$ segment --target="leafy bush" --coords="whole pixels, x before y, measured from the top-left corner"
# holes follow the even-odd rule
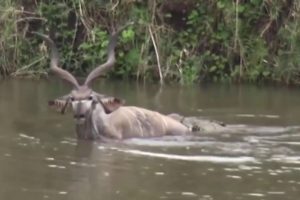
[[[257,0],[243,1],[221,0],[210,1],[202,0],[188,0],[184,1],[174,0],[126,0],[122,1],[114,0],[68,0],[58,1],[52,0],[30,1],[22,1],[4,0],[0,5],[0,23],[2,28],[0,32],[0,70],[2,75],[45,74],[48,68],[48,53],[40,38],[34,36],[29,32],[36,31],[49,34],[56,42],[61,54],[61,66],[79,76],[85,76],[92,68],[105,61],[109,34],[112,29],[121,26],[130,21],[137,22],[121,33],[117,49],[117,65],[108,75],[114,77],[123,77],[172,80],[187,84],[202,81],[248,81],[252,82],[271,81],[283,82],[287,84],[299,83],[300,67],[300,45],[300,32],[299,17],[300,1],[277,1]]]

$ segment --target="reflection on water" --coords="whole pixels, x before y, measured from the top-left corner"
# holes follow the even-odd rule
[[[77,141],[75,137],[73,123],[71,115],[63,116],[47,109],[47,101],[68,92],[68,87],[56,81],[8,80],[0,82],[0,172],[0,199],[7,199],[114,199],[142,199],[146,200],[161,199],[198,199],[205,200],[220,199],[224,200],[243,199],[247,200],[258,199],[275,200],[287,199],[298,200],[300,192],[300,107],[298,101],[300,93],[297,89],[290,88],[243,86],[226,86],[214,85],[198,87],[165,86],[158,94],[159,86],[124,82],[99,82],[95,85],[98,91],[126,99],[127,104],[143,106],[166,113],[176,112],[191,116],[199,116],[229,123],[229,131],[221,134],[198,134],[187,137],[182,136],[145,139],[132,139],[124,141],[103,144],[95,142]]]

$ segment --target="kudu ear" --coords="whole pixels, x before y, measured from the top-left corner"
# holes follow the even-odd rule
[[[70,100],[69,99],[69,95],[65,95],[65,96],[60,97],[53,100],[49,100],[48,103],[48,104],[50,107],[55,109],[56,111],[62,113],[60,114],[64,114],[67,109],[68,108],[70,104],[69,105]]]
[[[108,114],[116,110],[123,105],[124,105],[124,101],[120,99],[113,97],[109,98],[103,99],[101,101],[103,106],[106,113]]]
[[[121,106],[124,105],[125,101],[114,97],[104,97],[101,95],[102,96],[98,96],[98,100],[100,104],[101,103],[104,109],[104,110],[106,113],[107,114],[111,113],[116,110]]]

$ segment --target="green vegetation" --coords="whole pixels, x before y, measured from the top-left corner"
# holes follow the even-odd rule
[[[46,74],[49,66],[48,53],[41,39],[31,34],[31,30],[49,34],[56,42],[60,51],[62,67],[67,69],[79,76],[84,76],[94,67],[106,59],[106,46],[108,42],[108,36],[113,27],[117,28],[131,21],[136,22],[122,33],[117,49],[117,64],[114,70],[108,74],[112,77],[126,77],[142,79],[177,81],[186,84],[202,81],[253,82],[273,81],[289,84],[300,84],[300,1],[290,0],[251,0],[247,1],[237,0],[184,0],[67,0],[58,1],[54,0],[29,1],[10,0],[3,0],[0,4],[0,74],[17,76],[24,75],[32,75],[36,76]]]

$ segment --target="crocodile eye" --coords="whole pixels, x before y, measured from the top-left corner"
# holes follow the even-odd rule
[[[93,100],[93,98],[94,97],[90,96],[89,95],[88,100]]]

